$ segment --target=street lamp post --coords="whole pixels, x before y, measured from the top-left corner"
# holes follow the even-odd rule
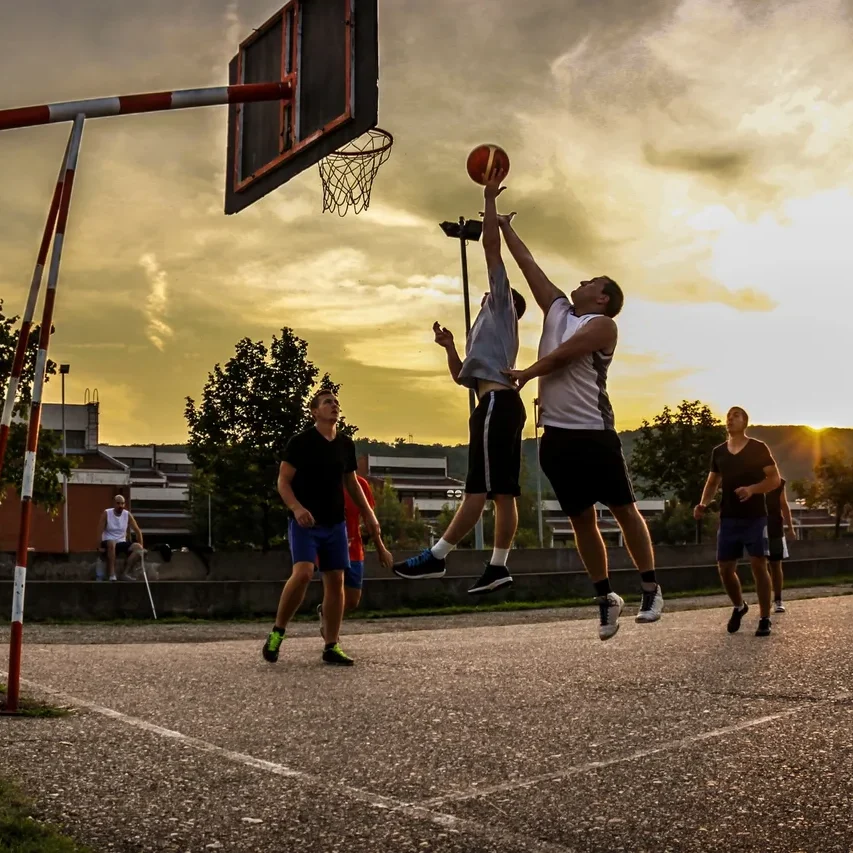
[[[65,411],[65,378],[70,372],[70,364],[60,364],[59,370],[61,377],[61,421],[63,453],[63,458],[67,457],[67,445]],[[68,479],[67,474],[63,474],[63,538],[64,552],[69,554],[69,534],[68,511]]]
[[[537,491],[537,505],[538,527],[539,542],[540,548],[544,548],[544,531],[543,520],[542,497],[541,468],[539,460],[539,434],[538,430],[539,410],[539,399],[535,398],[533,402],[534,406],[534,421],[535,435],[536,457]]]
[[[466,344],[470,334],[471,324],[467,254],[467,240],[479,241],[482,233],[482,222],[478,220],[466,220],[462,215],[457,222],[446,221],[439,224],[445,235],[460,240],[464,309],[465,317]],[[483,521],[481,516],[475,527],[475,548],[481,551],[484,547]],[[469,414],[473,414],[476,404],[475,391],[469,388]]]

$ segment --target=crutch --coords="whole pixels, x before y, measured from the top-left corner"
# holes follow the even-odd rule
[[[152,594],[145,567],[145,551],[143,548],[141,555],[141,567],[144,580],[146,585],[154,619],[157,620],[157,616]]]

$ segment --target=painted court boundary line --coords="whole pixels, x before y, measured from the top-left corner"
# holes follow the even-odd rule
[[[566,778],[619,764],[628,763],[664,752],[673,751],[708,740],[713,740],[773,722],[796,714],[806,709],[813,709],[817,702],[800,705],[769,715],[709,731],[662,743],[657,746],[604,760],[575,765],[561,770],[524,779],[486,787],[475,788],[422,801],[419,805],[426,808],[433,808],[449,803],[456,803],[536,786],[546,782],[559,781]]]
[[[53,697],[67,705],[79,707],[132,727],[254,769],[263,770],[276,775],[293,779],[323,789],[328,789],[329,783],[317,776],[243,753],[230,750],[181,732],[163,727],[98,704],[69,695],[29,680],[22,679],[22,683],[33,689]],[[511,849],[536,853],[573,853],[570,848],[505,831],[470,820],[432,810],[422,805],[408,803],[362,789],[337,783],[334,786],[335,793],[378,810],[392,811],[419,820],[426,821],[447,830],[477,835],[510,845]]]
[[[571,853],[570,848],[501,830],[497,827],[433,810],[441,806],[523,789],[663,753],[676,750],[706,741],[713,740],[778,721],[823,704],[848,699],[850,694],[845,692],[819,701],[804,703],[782,711],[667,742],[628,754],[572,766],[546,774],[496,785],[450,794],[415,803],[408,803],[383,795],[343,784],[335,784],[336,793],[375,809],[391,811],[453,831],[477,835],[512,845],[516,850],[540,853]],[[317,776],[243,753],[230,750],[209,742],[58,691],[32,681],[21,679],[23,683],[68,705],[80,707],[135,728],[254,769],[262,770],[321,788],[328,788],[328,782]]]

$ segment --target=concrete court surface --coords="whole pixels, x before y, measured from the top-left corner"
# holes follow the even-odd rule
[[[78,712],[61,720],[0,719],[1,772],[19,780],[36,798],[39,812],[99,851],[343,851],[347,853],[573,851],[853,851],[853,596],[791,600],[769,639],[756,638],[757,607],[752,608],[739,635],[725,633],[728,608],[669,611],[655,626],[636,625],[627,609],[617,637],[602,644],[590,609],[583,619],[567,618],[563,611],[526,615],[431,620],[427,629],[402,631],[374,622],[364,634],[351,622],[343,645],[359,662],[350,670],[322,666],[315,625],[301,623],[274,666],[259,657],[264,626],[254,626],[255,638],[199,642],[93,642],[91,627],[30,626],[24,661],[27,692],[74,705]]]

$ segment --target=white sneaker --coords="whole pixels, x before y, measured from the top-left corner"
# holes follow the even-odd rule
[[[618,620],[624,605],[623,599],[615,593],[611,592],[606,596],[599,597],[597,600],[600,612],[599,638],[603,641],[615,636],[619,628]]]
[[[786,609],[782,601],[777,599],[774,604],[774,613],[785,613]]]
[[[650,623],[660,620],[664,607],[664,602],[660,586],[658,584],[654,591],[643,591],[641,607],[635,619],[636,623]]]

